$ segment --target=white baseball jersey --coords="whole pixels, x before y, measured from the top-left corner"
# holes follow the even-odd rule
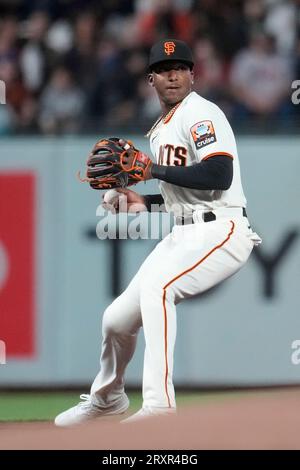
[[[166,165],[185,166],[193,165],[216,155],[226,155],[233,160],[233,180],[229,189],[225,191],[219,190],[201,190],[185,188],[162,181],[159,182],[161,192],[164,199],[167,211],[173,211],[175,215],[190,214],[197,209],[210,211],[222,207],[246,207],[246,200],[241,183],[240,168],[235,139],[232,129],[226,117],[217,105],[201,97],[196,92],[191,92],[170,115],[160,122],[151,133],[150,138],[151,150],[158,164]]]

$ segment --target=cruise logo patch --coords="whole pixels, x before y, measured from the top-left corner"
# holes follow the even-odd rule
[[[199,150],[210,144],[211,144],[217,141],[217,140],[214,128],[212,121],[208,120],[198,122],[192,126],[190,130],[197,150]]]

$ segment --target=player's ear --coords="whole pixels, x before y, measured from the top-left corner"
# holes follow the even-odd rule
[[[148,75],[148,83],[151,85],[149,86],[154,86],[154,82],[153,75],[154,74],[150,73]]]
[[[191,70],[191,83],[193,86],[194,82],[194,72],[195,71]]]

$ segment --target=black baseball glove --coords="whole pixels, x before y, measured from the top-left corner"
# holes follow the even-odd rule
[[[136,149],[130,141],[126,141],[118,138],[113,137],[106,139],[101,139],[95,144],[88,158],[87,163],[86,177],[80,180],[83,182],[88,182],[92,188],[98,190],[125,187],[130,186],[151,178],[151,171],[152,161],[147,155]]]

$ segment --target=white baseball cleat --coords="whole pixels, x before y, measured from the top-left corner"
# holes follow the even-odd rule
[[[122,414],[129,408],[129,401],[127,395],[124,393],[121,398],[114,402],[105,406],[101,404],[97,398],[92,395],[84,394],[80,395],[81,402],[80,402],[75,406],[61,413],[56,417],[54,422],[56,426],[65,427],[77,425],[99,417]]]
[[[151,407],[147,407],[147,406],[142,408],[137,412],[128,418],[125,419],[120,422],[123,423],[128,423],[140,421],[149,418],[159,416],[165,416],[172,415],[176,414],[176,408]]]

